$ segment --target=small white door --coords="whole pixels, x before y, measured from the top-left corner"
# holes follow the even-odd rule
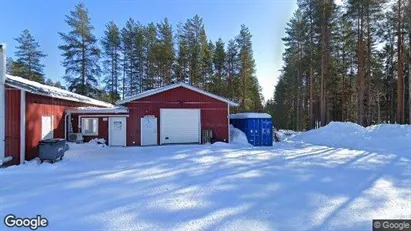
[[[109,140],[109,145],[112,146],[126,146],[126,117],[110,117],[109,120],[110,125],[109,128],[109,135],[110,133]]]
[[[157,118],[154,116],[146,116],[142,118],[141,119],[141,144],[142,146],[149,145],[157,145],[157,136],[158,138],[157,131]]]
[[[53,123],[53,117],[51,116],[42,116],[41,121],[41,139],[43,140],[47,139],[51,139],[54,137],[53,132],[54,128]]]
[[[160,134],[161,132],[160,144],[169,144],[192,143],[200,143],[201,137],[201,113],[200,109],[160,109]]]

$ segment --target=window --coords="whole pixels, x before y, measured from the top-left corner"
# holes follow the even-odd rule
[[[53,123],[53,116],[42,116],[41,121],[41,136],[42,140],[48,139],[52,139],[53,137],[53,132],[54,128]]]
[[[98,134],[98,118],[82,118],[82,127],[81,125],[82,130],[82,134],[85,136],[97,136]]]

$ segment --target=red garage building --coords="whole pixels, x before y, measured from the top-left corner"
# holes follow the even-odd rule
[[[238,106],[238,104],[229,100],[184,83],[173,84],[144,92],[117,102],[117,106],[58,88],[45,85],[18,77],[5,74],[5,63],[4,46],[0,45],[0,163],[17,164],[38,157],[38,144],[42,139],[55,138],[81,137],[85,142],[95,138],[104,138],[109,146],[136,146],[193,143],[203,143],[206,137],[229,142],[229,115],[231,106]]]
[[[129,116],[127,120],[126,142],[128,146],[143,145],[153,145],[191,143],[202,143],[202,132],[207,130],[211,132],[214,139],[225,141],[229,142],[229,115],[231,106],[238,106],[238,104],[229,100],[184,83],[177,83],[144,92],[117,102],[117,105],[121,105],[127,107],[129,111]]]

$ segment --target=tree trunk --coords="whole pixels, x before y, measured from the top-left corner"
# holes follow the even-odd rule
[[[310,86],[310,92],[309,96],[310,102],[310,109],[309,113],[310,117],[310,122],[309,129],[311,129],[315,127],[314,107],[314,96],[313,98],[314,90],[314,81],[313,62],[313,36],[314,32],[313,27],[313,19],[311,5],[310,3],[310,61],[309,74],[310,82],[309,80]]]
[[[408,73],[408,77],[409,89],[408,87],[409,93],[408,97],[409,103],[409,124],[411,124],[411,15],[409,15],[409,50]],[[411,2],[409,6],[411,9]]]
[[[85,49],[85,43],[83,39],[82,44],[82,58],[81,75],[81,85],[82,91],[81,89],[81,94],[86,95],[86,85],[85,87],[86,81],[86,70]]]
[[[114,47],[112,52],[113,52],[111,64],[112,67],[111,72],[111,76],[112,74],[111,79],[112,83],[111,84],[111,93],[110,95],[111,103],[114,103],[114,89],[115,77],[114,73],[115,69],[114,65],[115,59]]]
[[[122,87],[122,99],[125,99],[125,95],[126,91],[125,86],[126,70],[126,60],[124,56],[123,59],[123,72]]]
[[[358,30],[359,34],[358,41],[358,63],[357,84],[357,89],[358,94],[357,103],[357,120],[358,124],[363,125],[364,123],[364,51],[363,30],[363,6],[361,6],[360,13],[358,20]]]
[[[366,73],[367,79],[367,125],[371,125],[373,116],[372,109],[372,107],[373,103],[371,101],[373,100],[372,93],[372,83],[371,62],[372,51],[371,44],[371,32],[370,34],[371,28],[370,19],[370,15],[369,2],[367,5],[367,54],[368,52],[367,59],[367,75]]]
[[[346,113],[345,106],[345,87],[346,89],[345,84],[345,68],[343,68],[342,79],[342,83],[341,100],[341,120],[344,121],[346,120],[345,111]],[[345,51],[343,51],[343,57],[342,62],[344,66],[345,63]]]
[[[398,56],[397,73],[398,77],[397,82],[397,122],[401,124],[405,123],[404,122],[404,118],[403,89],[403,74],[402,45],[401,24],[401,0],[398,0],[398,21],[397,36],[398,34],[397,42]]]
[[[297,87],[296,85],[297,89],[296,106],[296,130],[299,131],[300,131],[300,51],[298,50],[298,56],[297,73]],[[300,49],[299,47],[297,48]]]
[[[326,106],[326,83],[325,79],[328,77],[329,61],[329,17],[330,3],[331,5],[330,0],[324,0],[323,5],[323,14],[322,37],[322,55],[321,76],[320,103],[321,125],[321,126],[325,126],[327,121],[326,120],[327,109]]]

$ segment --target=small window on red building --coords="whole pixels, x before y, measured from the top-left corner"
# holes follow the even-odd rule
[[[98,136],[98,118],[82,118],[81,123],[81,128],[83,136]]]

